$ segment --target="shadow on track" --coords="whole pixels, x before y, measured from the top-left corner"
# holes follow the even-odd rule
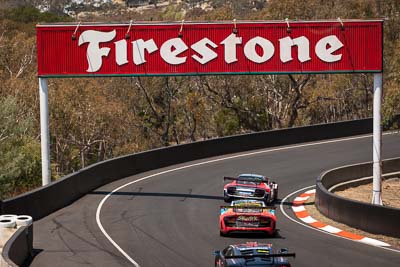
[[[200,199],[219,200],[223,200],[222,196],[199,195],[194,194],[176,193],[168,193],[148,192],[119,192],[121,191],[112,193],[112,195],[123,196],[128,196],[132,197],[133,196],[154,197],[170,197],[188,199],[186,198]],[[95,191],[88,194],[101,195],[108,195],[112,192],[104,191]]]
[[[283,206],[287,206],[291,207],[294,206],[294,203],[290,201],[281,202],[283,201],[280,199],[278,199],[272,203],[275,205],[275,204],[278,205],[282,204]],[[313,205],[314,205],[314,201],[313,203],[305,203],[301,204],[302,206]]]
[[[278,228],[275,233],[272,235],[270,235],[262,233],[232,233],[227,236],[221,237],[224,238],[243,239],[285,239],[285,237],[281,236],[279,232],[281,231]]]
[[[45,250],[41,249],[32,248],[31,255],[25,260],[21,266],[22,267],[26,267],[30,266],[34,259],[37,255],[44,251]]]

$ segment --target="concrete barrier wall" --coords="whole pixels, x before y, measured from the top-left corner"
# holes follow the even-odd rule
[[[315,204],[318,210],[326,216],[334,220],[365,231],[376,234],[383,234],[396,237],[400,237],[400,209],[370,204],[341,197],[333,193],[328,191],[329,188],[340,183],[357,179],[371,176],[373,167],[372,162],[346,166],[334,169],[321,174],[317,179],[316,186]],[[396,172],[400,170],[400,158],[383,161],[382,173],[388,173]]]
[[[199,159],[233,153],[299,143],[367,134],[372,132],[372,119],[359,120],[278,130],[222,138],[163,148],[125,156],[98,163],[81,170],[43,187],[10,199],[0,200],[0,214],[26,214],[37,220],[47,215],[70,204],[86,194],[101,186],[116,180],[147,171]],[[33,230],[32,225],[27,236],[25,231],[21,230],[7,242],[7,247],[3,254],[8,260],[11,266],[24,262],[29,258],[32,248]],[[392,121],[396,122],[400,121],[400,115]]]
[[[285,145],[365,134],[372,132],[372,119],[359,120],[286,129],[269,131],[221,138],[168,147],[125,156],[98,163],[76,172],[48,185],[10,199],[4,200],[1,205],[1,214],[26,214],[32,216],[36,220],[70,204],[89,192],[103,185],[125,177],[143,172],[189,161],[232,153]]]
[[[2,251],[2,258],[5,262],[7,266],[11,267],[24,266],[28,266],[29,261],[32,255],[31,255],[33,248],[33,224],[27,226],[22,226],[18,228],[18,229],[6,243]]]

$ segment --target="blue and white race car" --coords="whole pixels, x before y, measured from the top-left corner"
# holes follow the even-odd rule
[[[215,267],[242,267],[246,266],[281,267],[290,267],[291,265],[287,258],[290,257],[295,257],[295,253],[288,253],[288,249],[281,249],[277,251],[274,251],[271,244],[252,242],[248,242],[244,244],[230,245],[221,251],[214,251],[215,259]]]

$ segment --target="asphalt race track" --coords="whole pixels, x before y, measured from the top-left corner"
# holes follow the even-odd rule
[[[37,254],[30,266],[136,266],[170,266],[174,267],[205,266],[214,266],[213,250],[222,249],[229,244],[253,241],[273,243],[276,248],[284,247],[297,254],[295,259],[291,259],[292,266],[310,267],[315,266],[363,266],[400,266],[400,253],[355,242],[322,233],[293,222],[286,218],[277,207],[277,216],[279,235],[273,238],[254,235],[227,237],[220,237],[218,225],[219,206],[224,204],[222,198],[223,176],[233,176],[243,173],[257,173],[267,175],[279,184],[279,199],[283,198],[295,191],[315,184],[316,177],[323,171],[340,166],[368,161],[372,160],[372,136],[354,139],[282,149],[267,152],[262,150],[246,152],[254,154],[239,156],[246,153],[230,155],[187,163],[126,178],[104,186],[89,194],[70,205],[34,223],[34,247]],[[400,133],[383,136],[383,157],[388,158],[400,156]],[[289,202],[283,204],[286,214],[293,216]],[[111,191],[126,184],[110,196]],[[132,182],[143,177],[149,178],[136,182]],[[184,167],[174,171],[167,171],[179,167]],[[99,222],[95,219],[98,210]],[[99,224],[104,228],[104,232],[100,229]],[[191,167],[184,166],[198,164]]]

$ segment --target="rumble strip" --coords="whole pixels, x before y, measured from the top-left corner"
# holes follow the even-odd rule
[[[304,204],[309,198],[315,194],[315,189],[307,191],[294,199],[292,208],[296,216],[302,221],[313,227],[332,234],[349,239],[360,242],[375,246],[384,247],[390,247],[391,245],[381,241],[351,233],[326,224],[320,222],[311,217],[305,208]]]

